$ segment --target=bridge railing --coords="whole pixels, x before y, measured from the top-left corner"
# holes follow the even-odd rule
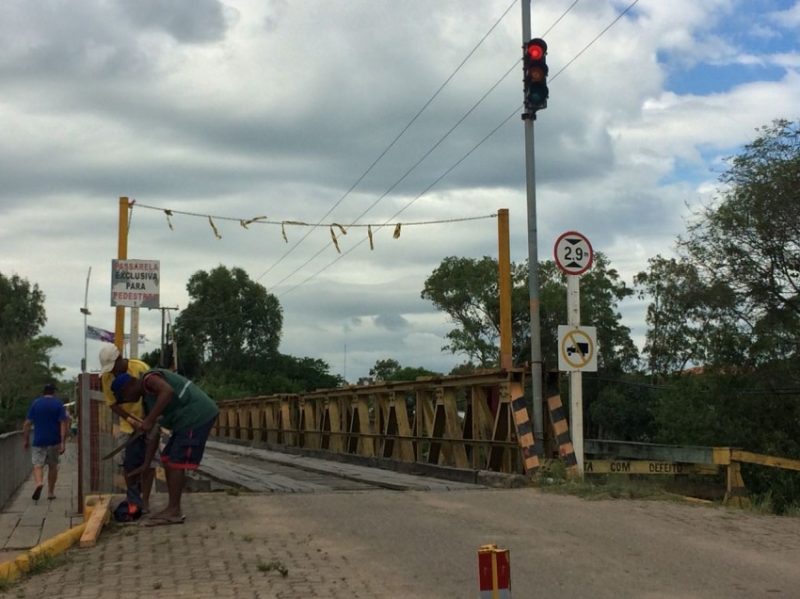
[[[586,474],[716,474],[720,468],[725,468],[726,478],[726,490],[723,503],[746,507],[751,504],[741,472],[741,465],[745,463],[796,471],[800,471],[800,460],[754,453],[731,447],[689,446],[680,446],[621,441],[588,439],[584,442],[587,455],[606,459],[586,459],[584,470]]]
[[[30,451],[24,451],[23,444],[23,435],[21,431],[17,431],[0,434],[0,509],[8,501],[30,474],[31,470]]]
[[[524,384],[524,370],[512,369],[460,376],[422,378],[415,381],[385,383],[366,386],[350,386],[301,394],[280,394],[223,401],[220,406],[221,411],[213,434],[219,437],[263,443],[269,445],[295,447],[368,457],[379,457],[411,462],[521,474],[523,463],[513,418],[512,401],[520,398]]]

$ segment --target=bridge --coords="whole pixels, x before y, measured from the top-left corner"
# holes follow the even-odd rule
[[[512,403],[516,393],[517,373],[491,373],[483,377],[320,392],[303,397],[273,396],[226,402],[200,471],[191,481],[184,503],[186,522],[170,526],[106,525],[94,547],[73,547],[36,563],[35,573],[0,587],[19,596],[126,597],[478,597],[477,550],[489,542],[510,550],[512,594],[518,597],[716,597],[793,596],[800,582],[800,520],[680,501],[586,500],[574,496],[546,493],[527,484]],[[103,461],[81,467],[78,438],[70,445],[55,503],[32,502],[30,479],[5,503],[1,521],[2,561],[30,548],[46,546],[52,534],[81,522],[79,494],[95,493],[114,476]],[[80,427],[90,454],[100,454],[111,444],[109,418],[89,380],[88,425]],[[154,505],[166,499],[157,491]]]

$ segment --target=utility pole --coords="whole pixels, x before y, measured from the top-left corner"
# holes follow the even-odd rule
[[[171,307],[148,308],[151,309],[156,309],[161,311],[161,328],[160,351],[160,365],[163,369],[169,366],[165,363],[165,317],[167,311],[175,311],[179,310],[179,306]]]
[[[534,126],[535,112],[526,111],[523,117],[525,136],[525,156],[527,192],[528,258],[529,291],[531,342],[531,376],[533,411],[533,430],[535,442],[534,449],[537,455],[541,457],[544,453],[543,436],[543,375],[541,341],[538,254],[534,136]],[[522,0],[522,43],[525,48],[531,39],[531,21],[530,0]]]
[[[128,197],[119,197],[118,253],[117,259],[122,260],[127,259],[128,231],[128,216],[129,202]],[[124,351],[124,333],[125,307],[118,305],[115,308],[115,344],[122,355]]]
[[[88,325],[87,318],[91,313],[88,308],[88,294],[91,271],[91,265],[88,270],[86,281],[85,291],[84,306],[80,310],[84,317],[83,319],[84,323],[84,355],[81,364],[81,372],[85,373],[87,369],[87,335]]]

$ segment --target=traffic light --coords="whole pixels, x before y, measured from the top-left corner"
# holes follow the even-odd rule
[[[524,100],[526,111],[532,114],[547,107],[547,101],[549,94],[547,83],[548,67],[546,63],[547,45],[545,41],[539,38],[534,38],[525,44],[523,61],[524,75]]]

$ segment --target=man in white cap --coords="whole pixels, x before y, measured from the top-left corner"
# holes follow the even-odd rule
[[[119,416],[120,435],[117,441],[121,444],[129,440],[134,431],[134,424],[141,423],[144,415],[144,409],[142,401],[125,403],[124,408],[120,405],[111,389],[111,385],[115,377],[120,374],[125,373],[138,378],[151,369],[146,363],[137,359],[129,359],[123,358],[118,348],[113,343],[104,343],[100,350],[99,355],[102,389],[106,403],[112,411]],[[121,464],[125,473],[132,471],[140,467],[145,455],[145,438],[141,439],[127,448],[123,454]],[[146,513],[149,509],[149,499],[155,476],[155,471],[152,465],[143,472],[141,486],[142,510]]]

